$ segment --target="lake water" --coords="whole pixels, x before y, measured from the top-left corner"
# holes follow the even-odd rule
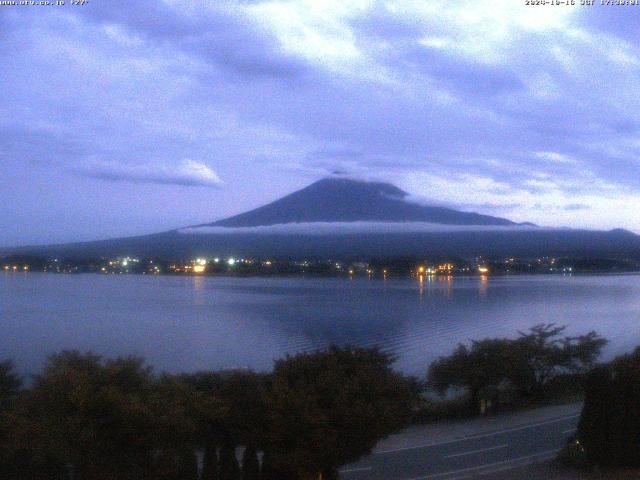
[[[431,359],[450,352],[458,342],[496,336],[512,336],[540,322],[554,322],[568,326],[567,332],[573,334],[596,330],[611,341],[605,352],[606,358],[640,345],[640,275],[471,277],[459,278],[438,277],[420,282],[413,280],[377,280],[355,279],[188,277],[175,276],[16,274],[3,272],[0,276],[0,358],[13,358],[23,373],[37,372],[47,354],[65,349],[89,350],[109,356],[133,354],[144,356],[156,369],[170,372],[243,367],[268,371],[273,360],[289,353],[317,349],[332,344],[379,345],[397,355],[396,367],[407,373],[423,375]]]

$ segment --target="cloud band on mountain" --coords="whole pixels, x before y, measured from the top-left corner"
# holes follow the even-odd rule
[[[517,226],[473,225],[452,225],[421,222],[377,222],[358,221],[354,222],[309,222],[293,223],[246,227],[225,227],[213,226],[193,227],[180,229],[178,233],[187,234],[253,234],[276,235],[319,235],[348,234],[380,234],[434,232],[434,233],[476,231],[520,231],[531,230],[540,231],[539,227],[523,225]]]

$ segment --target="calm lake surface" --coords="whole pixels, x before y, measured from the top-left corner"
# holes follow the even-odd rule
[[[89,350],[109,356],[134,354],[144,356],[157,370],[180,371],[244,367],[268,371],[273,360],[289,353],[320,348],[332,343],[370,346],[379,345],[398,356],[396,367],[409,374],[423,374],[431,360],[452,350],[458,342],[496,336],[512,336],[540,322],[554,322],[568,326],[567,332],[573,334],[596,330],[611,341],[605,352],[607,358],[640,345],[640,275],[562,276],[523,276],[479,278],[436,278],[426,281],[349,279],[189,277],[124,275],[0,274],[0,279],[0,358],[13,358],[23,373],[37,373],[48,354],[65,349]]]

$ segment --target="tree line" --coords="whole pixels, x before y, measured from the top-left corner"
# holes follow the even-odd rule
[[[520,334],[517,338],[487,339],[459,345],[451,355],[440,358],[430,365],[426,383],[442,395],[453,389],[462,389],[467,400],[469,411],[478,413],[491,404],[503,401],[518,404],[549,399],[570,387],[575,388],[584,402],[576,434],[568,443],[559,458],[573,466],[614,468],[625,467],[640,468],[640,346],[632,353],[619,356],[607,363],[599,363],[598,359],[607,341],[593,331],[577,336],[563,336],[566,327],[551,324],[539,324]]]
[[[136,480],[141,479],[168,480],[276,480],[336,479],[338,467],[356,459],[369,451],[377,441],[407,423],[417,402],[418,390],[414,381],[394,371],[391,357],[377,349],[333,347],[324,352],[306,353],[278,360],[270,374],[240,373],[226,375],[214,372],[175,375],[155,374],[140,358],[105,359],[94,354],[66,351],[49,357],[42,371],[27,389],[10,361],[0,362],[0,479]],[[242,457],[238,463],[236,453],[241,451]]]
[[[582,392],[585,376],[595,365],[607,341],[594,331],[578,336],[562,336],[567,327],[551,323],[535,325],[526,332],[520,332],[517,338],[497,338],[472,341],[470,345],[460,344],[452,354],[434,361],[428,369],[427,384],[442,396],[453,390],[463,390],[468,400],[468,410],[475,413],[483,413],[488,409],[505,403],[513,405],[536,402],[556,396],[571,388]]]
[[[606,341],[595,332],[577,336],[564,336],[565,327],[542,323],[514,338],[485,339],[459,345],[451,355],[434,360],[422,382],[393,370],[393,357],[377,348],[331,347],[324,351],[303,353],[276,361],[271,373],[204,371],[186,374],[156,374],[140,357],[110,358],[68,350],[48,357],[42,370],[26,387],[10,361],[0,362],[0,478],[28,480],[145,480],[302,480],[336,480],[338,468],[370,452],[379,440],[413,421],[425,402],[425,390],[466,397],[469,413],[479,414],[501,402],[513,404],[540,400],[552,395],[559,380],[571,378],[583,386],[586,373],[594,368]],[[590,400],[586,401],[592,411],[604,411],[605,400]],[[628,397],[620,392],[620,402]],[[629,406],[621,403],[620,411]],[[602,391],[612,390],[608,384]]]

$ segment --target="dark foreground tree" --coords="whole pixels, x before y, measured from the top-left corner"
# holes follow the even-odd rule
[[[256,448],[252,445],[248,445],[245,449],[243,454],[242,465],[242,480],[260,480],[260,467],[257,454]]]
[[[218,458],[216,446],[210,445],[204,448],[203,468],[202,473],[202,480],[219,480],[218,469]]]
[[[179,380],[197,392],[199,399],[197,406],[190,414],[196,425],[198,443],[210,453],[222,446],[233,448],[240,445],[261,445],[266,427],[265,375],[247,371],[224,374],[209,372],[178,375]],[[206,467],[205,476],[214,470]]]
[[[42,372],[29,388],[22,390],[10,364],[5,363],[0,374],[0,390],[3,400],[0,412],[0,478],[10,480],[138,480],[144,478],[159,480],[186,480],[198,477],[195,452],[206,451],[200,478],[233,480],[258,478],[256,449],[264,450],[262,480],[335,479],[337,467],[367,453],[380,438],[402,426],[411,414],[417,395],[415,383],[392,370],[390,357],[374,349],[332,349],[326,352],[291,357],[276,363],[274,373],[267,377],[252,374],[230,377],[209,372],[191,375],[156,375],[138,358],[107,360],[91,353],[63,352],[49,358]],[[237,445],[247,445],[241,473],[234,453]]]
[[[333,347],[325,352],[297,355],[276,362],[268,395],[269,415],[269,435],[267,444],[269,467],[278,472],[281,478],[312,479],[335,479],[337,468],[369,452],[380,439],[401,427],[407,422],[417,401],[417,389],[414,383],[392,370],[390,356],[375,349]]]
[[[282,462],[277,466],[273,463],[271,454],[266,450],[263,455],[261,466],[261,480],[297,480],[299,477],[291,468]]]
[[[0,363],[0,416],[3,411],[10,407],[12,403],[16,400],[20,391],[22,384],[22,380],[15,371],[13,361],[7,360]]]
[[[267,425],[267,412],[265,382],[265,376],[251,372],[240,372],[229,375],[222,379],[220,388],[217,394],[225,403],[227,407],[227,412],[224,418],[224,429],[228,440],[232,438],[235,445],[258,445],[262,443]]]
[[[224,443],[220,450],[220,457],[219,461],[220,465],[220,480],[240,480],[241,477],[239,465],[236,456],[235,447],[228,443]]]
[[[586,461],[593,465],[621,467],[640,467],[640,347],[634,353],[617,358],[609,365],[595,369],[588,377],[584,406],[577,432],[577,440],[584,450]]]
[[[513,339],[488,339],[477,341],[472,341],[470,346],[460,344],[451,356],[440,358],[432,363],[427,374],[428,382],[439,393],[444,394],[452,388],[462,388],[468,391],[471,411],[478,411],[486,402],[495,398],[499,392],[507,391],[521,398],[539,398],[545,396],[547,385],[560,375],[574,374],[583,374],[592,368],[607,340],[592,331],[585,335],[560,337],[566,327],[559,327],[553,324],[541,324],[533,327],[526,333],[520,332],[520,337]]]
[[[189,455],[189,441],[193,430],[191,421],[186,417],[184,401],[192,396],[177,384],[165,381],[157,383],[148,367],[139,359],[129,358],[104,361],[96,355],[64,352],[50,358],[20,407],[20,418],[15,431],[16,450],[27,458],[19,478],[58,478],[61,471],[70,470],[78,480],[135,479],[150,476],[157,478],[173,478],[193,469]]]
[[[513,350],[509,339],[487,339],[473,342],[469,348],[461,343],[450,357],[442,357],[431,364],[428,374],[428,383],[443,396],[451,388],[463,388],[467,390],[471,409],[475,410],[479,409],[481,404],[492,398],[507,377],[513,361]]]
[[[508,378],[516,387],[521,395],[536,396],[544,395],[546,387],[550,381],[560,374],[584,374],[592,368],[607,340],[601,337],[594,331],[590,331],[585,335],[560,337],[567,326],[557,326],[553,323],[536,325],[526,333],[520,332],[520,337],[513,342],[514,363],[508,373]]]
[[[15,437],[20,425],[20,420],[15,409],[22,384],[22,380],[15,372],[13,363],[10,361],[0,362],[0,478],[16,478],[20,471],[21,463],[25,460],[20,458],[25,456],[20,453],[20,449],[16,443]]]

